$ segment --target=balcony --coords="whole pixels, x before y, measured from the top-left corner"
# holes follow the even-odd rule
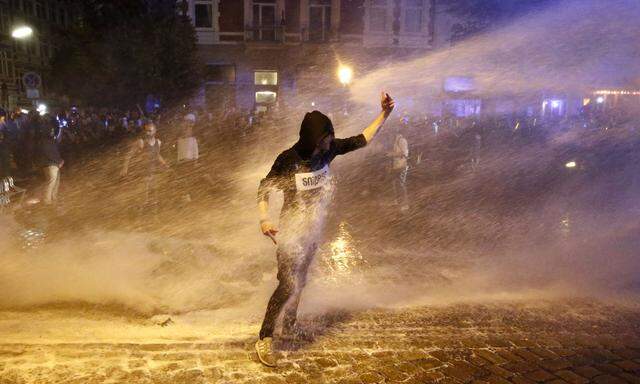
[[[245,41],[248,42],[276,43],[283,43],[287,40],[284,31],[284,27],[282,26],[266,25],[268,26],[245,27]]]

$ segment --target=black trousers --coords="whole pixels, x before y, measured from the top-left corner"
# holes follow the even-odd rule
[[[306,284],[308,269],[316,253],[317,245],[313,244],[303,249],[301,253],[286,251],[290,247],[279,247],[277,252],[278,270],[277,278],[279,282],[278,286],[270,298],[260,332],[260,339],[273,336],[276,323],[281,314],[284,312],[282,325],[284,330],[291,330],[295,324],[297,319],[297,311],[302,290]]]

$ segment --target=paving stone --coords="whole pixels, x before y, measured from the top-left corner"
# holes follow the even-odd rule
[[[525,360],[531,362],[536,362],[538,361],[542,358],[540,357],[534,353],[526,349],[523,348],[513,349],[513,353],[519,356]]]
[[[635,372],[640,371],[640,364],[638,364],[632,361],[628,360],[624,360],[624,361],[615,362],[614,364],[619,367],[628,372]]]
[[[538,364],[547,370],[552,371],[557,371],[565,369],[571,367],[571,363],[567,360],[563,359],[557,359],[553,360],[544,360],[540,362]]]
[[[514,373],[503,368],[497,365],[485,365],[487,366],[482,367],[495,375],[505,378],[509,378],[515,375],[514,374]]]
[[[538,366],[534,364],[527,362],[518,362],[514,363],[508,363],[504,365],[503,364],[503,368],[516,373],[520,373],[524,374],[525,373],[534,371],[538,369]]]
[[[363,384],[372,384],[383,383],[384,381],[384,377],[378,373],[374,372],[368,372],[360,375],[359,378]]]
[[[594,378],[593,377],[593,382],[597,384],[625,384],[627,383],[623,380],[614,376],[610,375],[602,375]]]
[[[571,384],[585,384],[589,382],[587,379],[571,371],[566,370],[562,370],[562,371],[555,372],[555,375],[561,378],[565,381]]]
[[[618,375],[619,377],[623,379],[629,383],[634,384],[640,384],[640,376],[634,374],[626,373],[626,372]]]
[[[388,381],[394,381],[396,382],[405,380],[409,376],[407,373],[403,372],[396,367],[392,366],[388,366],[381,368],[378,372],[382,374],[387,380]]]
[[[558,355],[551,351],[545,348],[538,347],[534,347],[529,349],[531,352],[542,358],[551,359],[555,359],[559,357]]]
[[[504,378],[499,376],[494,375],[490,375],[485,381],[491,384],[509,384],[510,382]]]
[[[555,378],[554,375],[553,375],[548,372],[544,370],[535,370],[537,371],[533,371],[526,374],[526,377],[536,382],[542,382],[549,381]]]
[[[508,350],[499,350],[495,352],[506,360],[510,362],[524,362],[525,360],[521,357],[515,354]]]
[[[501,356],[500,356],[488,350],[481,349],[479,350],[475,350],[474,353],[480,357],[494,364],[503,364],[507,362],[508,361]]]
[[[535,382],[520,375],[516,375],[510,379],[511,381],[512,382],[516,384],[535,384]]]
[[[599,370],[605,373],[615,375],[623,372],[623,370],[617,366],[612,364],[595,364],[594,366]]]
[[[469,362],[470,362],[474,365],[480,367],[482,367],[490,364],[488,361],[481,358],[478,356],[474,355],[469,358]]]
[[[552,380],[547,383],[549,384],[569,384],[565,381],[560,379],[554,379],[556,380]]]
[[[440,361],[436,359],[430,358],[426,358],[424,359],[420,359],[412,361],[412,363],[421,368],[425,370],[430,370],[439,367],[443,365],[443,362]]]
[[[574,372],[579,375],[588,379],[591,379],[595,377],[603,374],[604,373],[594,367],[590,366],[584,366],[582,367],[578,367],[573,369]]]
[[[479,372],[479,369],[467,363],[460,361],[451,364],[445,367],[441,370],[446,376],[453,377],[463,382],[468,382],[474,379],[475,375]]]
[[[422,383],[430,383],[439,382],[444,378],[444,374],[441,372],[435,371],[432,371],[428,372],[421,372],[414,375],[414,378],[418,380]]]
[[[629,360],[640,359],[640,351],[628,348],[624,348],[626,349],[619,349],[612,351],[615,355],[619,356],[624,359]]]

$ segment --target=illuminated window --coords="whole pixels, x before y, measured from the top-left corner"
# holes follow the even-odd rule
[[[213,3],[196,3],[195,6],[195,20],[194,20],[196,28],[213,28]]]
[[[256,103],[261,104],[271,104],[276,102],[277,95],[276,92],[268,91],[259,91],[255,93],[255,99]]]
[[[277,85],[278,83],[277,71],[254,71],[254,85]]]

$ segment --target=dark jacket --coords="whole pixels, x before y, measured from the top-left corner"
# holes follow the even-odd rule
[[[296,196],[306,200],[313,200],[320,191],[321,182],[321,178],[328,176],[328,167],[327,174],[319,173],[331,163],[336,156],[345,154],[365,146],[367,141],[362,134],[344,139],[334,139],[328,151],[312,157],[313,152],[320,141],[329,134],[333,135],[334,131],[331,121],[328,117],[317,111],[306,114],[301,126],[299,141],[290,148],[282,152],[276,159],[269,173],[260,183],[258,191],[258,201],[267,201],[270,189],[280,189],[284,194],[283,214],[296,208]],[[304,187],[296,183],[296,176],[300,184],[300,176],[308,176],[309,180],[303,179]]]

